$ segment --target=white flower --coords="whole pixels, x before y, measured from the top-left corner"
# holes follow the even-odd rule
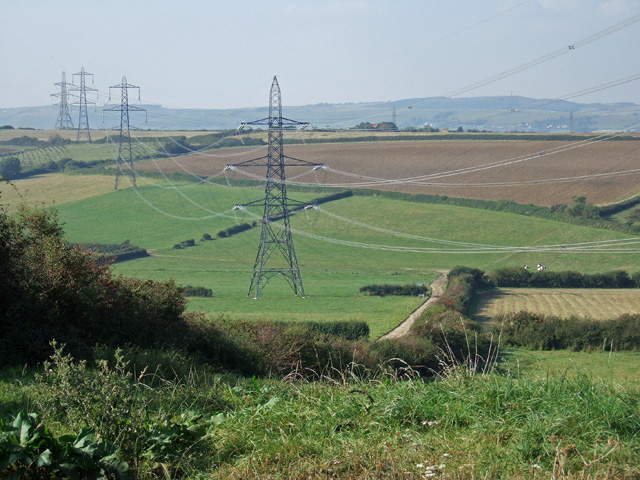
[[[424,468],[424,464],[422,463],[420,463],[416,465],[416,468]]]

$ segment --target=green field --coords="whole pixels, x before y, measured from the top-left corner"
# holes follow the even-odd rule
[[[542,263],[555,270],[575,270],[589,273],[617,269],[636,271],[640,254],[610,253],[585,254],[516,252],[504,253],[452,253],[449,246],[424,239],[429,238],[478,244],[515,246],[576,243],[628,238],[628,234],[511,214],[445,205],[412,203],[378,197],[351,197],[321,205],[321,211],[311,210],[293,215],[294,242],[307,298],[295,297],[285,282],[275,278],[267,285],[258,301],[246,297],[259,241],[259,227],[227,238],[201,241],[203,234],[211,235],[237,224],[254,222],[262,212],[256,208],[249,214],[232,210],[233,206],[261,198],[264,194],[261,188],[230,188],[225,185],[171,185],[154,180],[140,178],[138,191],[127,187],[128,179],[124,179],[120,191],[113,192],[113,178],[104,176],[48,174],[14,182],[17,188],[4,187],[2,202],[14,209],[22,196],[29,202],[56,205],[69,239],[74,242],[119,243],[125,240],[152,251],[153,256],[116,264],[113,269],[119,274],[161,280],[172,278],[179,284],[208,287],[214,291],[213,299],[192,299],[188,309],[204,311],[214,317],[224,315],[233,318],[296,320],[364,320],[370,323],[373,335],[378,336],[390,330],[420,304],[419,299],[397,297],[377,298],[360,295],[359,287],[374,283],[429,283],[437,277],[436,270],[464,264],[486,270],[507,266]],[[289,197],[307,202],[324,194],[292,192]],[[173,246],[187,239],[194,239],[198,246],[176,250]],[[392,235],[380,229],[423,237],[418,239]],[[324,211],[358,222],[352,223],[335,218]],[[437,249],[430,252],[410,251],[425,248]],[[377,229],[365,228],[359,224],[371,225]]]
[[[254,216],[231,209],[235,205],[263,197],[261,188],[240,189],[209,185],[184,185],[171,188],[166,184],[151,184],[151,180],[140,179],[138,191],[131,189],[112,190],[112,178],[97,176],[71,176],[54,174],[16,182],[20,191],[25,184],[30,190],[28,196],[38,198],[53,197],[69,239],[74,242],[119,243],[125,240],[152,251],[152,257],[116,264],[113,269],[119,274],[156,279],[175,279],[178,284],[209,287],[215,292],[213,299],[193,299],[189,308],[204,311],[215,317],[222,314],[235,318],[272,318],[285,320],[320,319],[330,320],[355,319],[369,321],[375,336],[387,332],[419,305],[419,299],[366,297],[359,294],[359,288],[370,283],[429,283],[438,276],[434,269],[445,269],[461,264],[489,270],[504,266],[543,263],[553,269],[592,272],[619,268],[634,271],[640,258],[638,254],[488,253],[450,253],[446,245],[422,240],[404,238],[339,220],[320,211],[311,210],[293,215],[294,243],[303,278],[306,299],[295,297],[286,283],[275,278],[267,285],[258,301],[246,297],[259,241],[259,227],[228,238],[200,241],[205,232],[215,237],[217,232],[239,223],[252,223],[261,212],[253,211]],[[321,205],[323,210],[369,225],[422,237],[483,244],[512,246],[569,243],[625,238],[627,234],[504,213],[442,205],[411,203],[377,197],[351,197]],[[294,192],[289,197],[308,202],[323,194]],[[172,246],[188,239],[195,239],[198,246],[177,250]],[[414,248],[436,248],[435,253],[417,253],[404,250]],[[356,242],[367,246],[351,246],[339,242]],[[329,239],[324,241],[304,235],[317,235]],[[9,203],[10,208],[18,198],[15,194]]]

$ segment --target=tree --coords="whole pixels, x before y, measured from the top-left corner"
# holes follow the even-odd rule
[[[21,171],[21,165],[19,159],[16,157],[8,157],[0,160],[0,176],[9,179],[13,179],[20,175]]]

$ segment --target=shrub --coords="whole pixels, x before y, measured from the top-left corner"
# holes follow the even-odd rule
[[[330,335],[342,338],[346,340],[357,340],[368,337],[370,333],[369,325],[363,321],[335,321],[333,322],[306,322],[314,332]]]
[[[626,314],[615,319],[602,321],[585,318],[571,317],[565,319],[553,316],[548,316],[526,312],[517,312],[496,317],[494,331],[497,335],[501,333],[503,344],[544,350],[559,349],[585,350],[600,349],[637,350],[640,346],[640,335],[637,326],[640,319],[640,315],[632,315]]]
[[[427,339],[440,353],[440,357],[450,363],[459,362],[464,362],[468,360],[478,361],[478,357],[487,361],[490,344],[488,338],[479,332],[477,324],[468,318],[463,316],[457,311],[453,310],[444,304],[440,304],[428,308],[423,314],[412,326],[410,335]]]
[[[255,225],[244,223],[242,224],[236,225],[220,231],[215,235],[219,238],[226,238],[248,230],[254,227]]]
[[[52,361],[45,363],[43,371],[36,379],[40,393],[38,402],[44,416],[73,425],[83,425],[91,428],[98,438],[104,439],[118,447],[119,456],[127,462],[135,478],[143,478],[143,472],[151,470],[147,463],[163,462],[163,471],[168,473],[174,470],[172,463],[177,456],[175,445],[180,444],[182,448],[191,446],[204,433],[202,429],[193,429],[184,424],[176,424],[170,420],[173,412],[165,411],[163,402],[157,402],[160,389],[148,389],[141,381],[145,376],[144,369],[138,376],[131,372],[120,350],[116,350],[113,367],[105,360],[98,361],[97,369],[88,369],[85,361],[75,361],[71,356],[62,354],[62,348],[53,343]]]
[[[429,288],[424,285],[409,284],[405,285],[382,284],[380,285],[368,285],[361,287],[359,291],[363,293],[366,293],[371,296],[385,296],[389,295],[396,296],[412,296],[425,295],[429,292]]]
[[[41,362],[50,354],[49,341],[54,338],[67,344],[70,352],[78,358],[90,358],[92,346],[97,342],[109,345],[121,345],[128,342],[143,346],[162,345],[174,340],[177,332],[183,331],[185,300],[180,288],[173,283],[115,277],[111,274],[108,264],[80,246],[68,244],[54,213],[22,207],[16,218],[0,212],[0,293],[2,299],[0,321],[0,362],[10,365]]]
[[[0,158],[0,177],[3,177],[7,179],[14,179],[20,175],[21,171],[21,165],[19,159],[15,157]]]
[[[213,297],[213,290],[205,287],[197,286],[186,285],[188,286],[183,287],[184,293],[187,297],[198,297],[209,298]]]
[[[373,343],[370,348],[374,365],[380,365],[391,369],[395,372],[401,374],[415,372],[419,374],[427,376],[439,371],[441,352],[428,338],[422,337],[406,336],[394,339],[383,340]]]
[[[131,244],[129,240],[126,240],[119,244],[104,244],[94,243],[78,244],[81,246],[92,252],[97,254],[102,258],[111,258],[115,263],[149,256],[149,254],[147,250]]]

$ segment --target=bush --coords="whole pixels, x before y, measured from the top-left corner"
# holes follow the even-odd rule
[[[105,244],[93,243],[79,244],[79,245],[96,254],[101,258],[108,259],[112,259],[114,263],[150,256],[147,250],[131,244],[129,240],[126,240],[119,244]]]
[[[220,231],[215,235],[219,238],[226,238],[248,230],[254,227],[255,225],[244,223],[242,224],[236,225]]]
[[[315,332],[335,336],[347,340],[358,340],[369,337],[370,331],[369,325],[363,321],[335,321],[333,322],[306,322],[306,324],[310,326],[311,330]]]
[[[364,286],[359,289],[360,292],[365,293],[371,296],[385,296],[389,295],[396,296],[414,296],[425,295],[429,292],[429,288],[424,285],[418,285],[412,284],[402,285],[383,284],[379,285],[370,285]]]
[[[532,349],[548,350],[557,349],[587,350],[600,349],[637,350],[640,346],[640,334],[638,330],[640,315],[633,315],[625,314],[616,319],[602,321],[585,318],[571,317],[565,319],[553,316],[548,316],[526,312],[519,312],[499,316],[495,318],[494,333],[502,335],[502,340],[506,345],[526,347]]]
[[[441,359],[451,364],[462,363],[470,360],[475,362],[486,360],[490,347],[490,342],[486,335],[480,333],[477,324],[457,311],[452,309],[445,304],[441,303],[427,309],[420,318],[412,326],[410,335],[427,339],[440,353]]]
[[[184,293],[187,297],[198,297],[209,298],[213,297],[213,290],[205,287],[194,286],[188,285],[183,287]]]
[[[70,352],[78,358],[91,358],[93,344],[120,345],[127,343],[148,347],[167,344],[175,339],[176,333],[184,330],[184,311],[186,302],[180,288],[173,283],[115,277],[111,273],[107,262],[78,245],[69,245],[54,213],[22,207],[16,218],[0,211],[0,295],[3,300],[0,306],[0,362],[8,365],[33,364],[45,360],[50,353],[49,341],[54,338],[67,344]]]
[[[19,159],[15,157],[0,158],[0,177],[7,179],[14,179],[20,175],[21,171],[21,165]]]
[[[535,271],[529,270],[522,267],[505,267],[490,272],[487,276],[488,283],[497,287],[503,287],[522,288],[526,287],[543,288],[639,288],[640,273],[630,277],[628,272],[620,270],[610,272],[590,274],[583,274],[579,272],[569,271],[554,272],[549,270]]]

